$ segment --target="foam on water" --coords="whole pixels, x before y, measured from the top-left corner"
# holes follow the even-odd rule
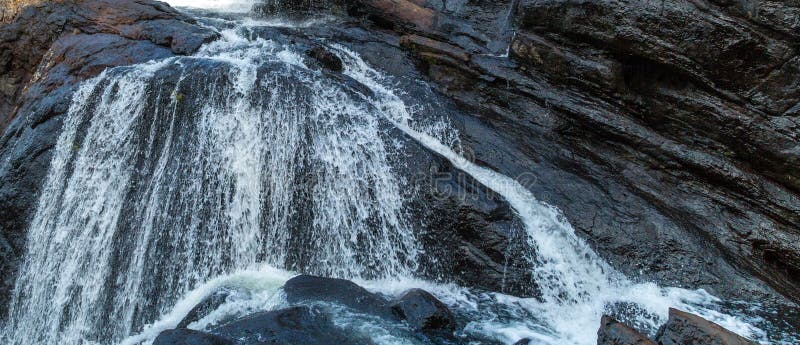
[[[211,10],[232,13],[245,13],[249,12],[253,5],[254,1],[252,0],[166,0],[166,2],[172,6],[194,9],[198,9]]]
[[[281,304],[282,300],[279,292],[280,288],[294,273],[272,267],[268,265],[261,265],[255,269],[238,271],[234,273],[213,278],[185,294],[168,313],[160,317],[159,320],[146,326],[143,331],[122,341],[120,345],[132,345],[146,343],[155,339],[158,334],[165,330],[175,328],[182,319],[198,304],[212,294],[225,288],[246,290],[249,294],[244,298],[228,299],[225,303],[208,315],[197,321],[190,324],[188,328],[197,329],[203,329],[215,324],[224,316],[239,314],[249,311],[270,310]]]

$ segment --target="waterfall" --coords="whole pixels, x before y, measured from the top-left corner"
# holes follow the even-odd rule
[[[620,304],[631,305],[630,321],[650,329],[663,320],[669,306],[681,306],[754,337],[761,331],[735,318],[715,311],[717,299],[703,292],[633,283],[602,260],[580,239],[557,209],[540,202],[516,180],[473,164],[460,155],[454,130],[433,119],[418,120],[420,115],[397,95],[387,77],[342,45],[328,45],[345,62],[344,74],[369,88],[370,96],[317,69],[306,67],[302,54],[290,45],[253,36],[249,26],[243,25],[222,31],[222,39],[205,46],[195,55],[112,69],[83,84],[74,96],[29,233],[27,255],[20,272],[1,339],[7,344],[117,344],[131,335],[173,326],[191,304],[216,287],[245,279],[249,287],[262,283],[272,289],[290,273],[268,269],[269,278],[257,279],[262,266],[358,280],[376,290],[389,293],[408,284],[425,285],[449,304],[476,318],[465,330],[497,341],[512,342],[526,335],[550,344],[592,344],[600,315]],[[387,133],[397,130],[441,156],[507,200],[526,227],[533,275],[542,287],[541,299],[521,298],[426,282],[416,277],[421,253],[407,205],[412,196],[391,162],[402,154],[404,147]],[[151,332],[125,343],[153,340]]]
[[[233,39],[213,44],[194,56],[111,70],[84,84],[74,97],[30,231],[27,252],[14,293],[6,336],[7,344],[79,344],[86,340],[119,339],[165,311],[183,293],[210,278],[262,263],[328,276],[375,278],[408,274],[415,269],[418,247],[412,231],[408,229],[400,180],[388,163],[394,146],[386,142],[377,113],[333,80],[302,66],[301,56],[268,40],[247,41],[235,35]]]

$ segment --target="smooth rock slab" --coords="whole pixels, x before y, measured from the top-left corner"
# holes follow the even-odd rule
[[[656,339],[659,345],[757,345],[758,343],[747,339],[736,334],[716,324],[696,315],[670,308],[668,321],[658,332]]]

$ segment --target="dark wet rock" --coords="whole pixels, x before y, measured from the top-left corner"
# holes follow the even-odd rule
[[[153,345],[233,345],[234,342],[225,338],[204,332],[186,329],[176,329],[172,330],[167,330],[160,333],[153,342]]]
[[[800,252],[798,178],[800,139],[795,113],[800,111],[796,91],[798,50],[791,36],[791,20],[781,20],[768,28],[751,23],[765,23],[765,18],[797,18],[794,4],[716,3],[670,1],[650,4],[636,4],[616,1],[523,0],[495,2],[491,5],[427,1],[408,2],[391,10],[372,5],[375,29],[394,32],[398,39],[411,33],[422,38],[400,40],[424,74],[458,105],[464,143],[480,164],[512,177],[519,177],[538,198],[561,209],[582,237],[618,269],[635,278],[710,290],[717,295],[736,297],[800,298]],[[503,57],[490,44],[506,38],[510,58]],[[394,11],[402,7],[430,9],[398,16]],[[435,19],[420,26],[410,14]],[[453,51],[467,51],[470,61],[461,61]],[[516,29],[514,38],[503,34],[504,26]],[[483,260],[487,264],[472,265],[485,270],[498,260]],[[754,12],[742,8],[764,8],[764,17]],[[525,275],[511,275],[520,282]]]
[[[343,64],[340,58],[335,54],[331,52],[325,48],[321,46],[315,46],[305,53],[316,60],[326,68],[332,71],[337,72],[341,72],[343,69]]]
[[[324,16],[341,15],[346,13],[346,6],[347,1],[343,0],[262,0],[254,4],[251,13],[257,16],[300,19],[304,19]]]
[[[348,280],[332,278],[328,278],[306,275],[301,275],[291,279],[285,283],[283,288],[288,303],[293,304],[307,302],[321,302],[336,303],[363,313],[392,318],[393,316],[388,303],[385,299],[375,294],[371,293],[362,287]]]
[[[356,5],[352,7],[351,14],[362,15],[367,15],[379,25],[388,28],[395,30],[428,31],[435,30],[438,19],[438,12],[424,6],[425,1],[393,0],[358,0]]]
[[[88,0],[79,1],[48,2],[23,8],[14,18],[0,25],[0,128],[3,132],[0,144],[0,314],[5,316],[6,299],[14,283],[15,273],[24,251],[28,223],[33,214],[43,180],[48,170],[53,148],[60,132],[62,117],[68,109],[72,94],[80,82],[97,75],[107,68],[138,63],[193,52],[203,43],[215,38],[217,33],[194,24],[194,20],[159,2],[145,0],[135,1]]]
[[[447,306],[428,292],[421,289],[413,289],[404,293],[402,296],[391,302],[391,308],[397,315],[415,329],[431,333],[451,333],[455,330],[456,324],[454,316]]]
[[[523,338],[513,344],[515,345],[533,345],[533,340],[532,340],[528,338]]]
[[[225,303],[231,294],[231,290],[219,290],[212,293],[191,309],[183,319],[179,323],[175,328],[185,328],[192,323],[200,320],[211,312],[215,310]]]
[[[601,325],[598,331],[598,336],[597,345],[657,345],[653,341],[629,326],[616,320],[609,316],[603,316],[601,320]]]
[[[685,312],[670,307],[668,322],[661,328],[656,336],[656,340],[659,345],[704,345],[708,344],[721,345],[755,345],[759,343],[751,341],[699,316]]]
[[[237,344],[283,344],[306,345],[347,344],[370,344],[369,340],[360,338],[352,334],[348,334],[334,325],[329,315],[320,310],[304,306],[297,306],[279,310],[257,313],[213,329],[211,333],[230,339],[235,339]]]

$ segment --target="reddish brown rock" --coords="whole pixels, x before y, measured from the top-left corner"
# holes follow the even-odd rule
[[[376,14],[387,18],[391,21],[400,24],[405,25],[417,30],[428,31],[433,30],[437,22],[437,14],[434,10],[420,6],[425,1],[391,0],[359,0],[360,3],[369,8]]]
[[[405,35],[400,38],[400,45],[416,52],[425,52],[445,55],[465,63],[469,62],[470,56],[465,50],[450,44],[417,35]]]
[[[609,316],[603,316],[601,320],[601,325],[598,331],[598,336],[597,345],[656,345],[656,343],[629,326],[616,320]]]
[[[685,312],[670,307],[668,322],[660,329],[656,339],[660,345],[757,345],[758,343],[747,339],[699,316]]]

